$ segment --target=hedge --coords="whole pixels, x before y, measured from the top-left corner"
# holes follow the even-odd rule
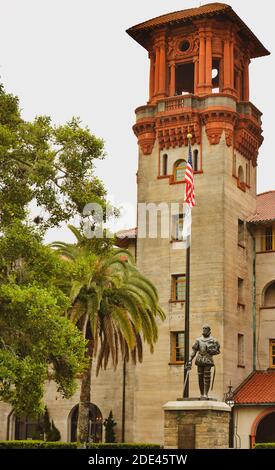
[[[254,445],[254,449],[275,449],[275,443],[257,443]]]
[[[61,442],[49,442],[45,441],[25,440],[15,440],[13,441],[0,441],[0,449],[77,449],[78,447],[76,442],[71,443]],[[89,443],[85,448],[94,449],[157,449],[162,448],[159,444],[141,443]],[[83,448],[80,445],[79,448]]]
[[[12,440],[10,441],[0,441],[0,449],[76,449],[77,447],[77,443],[55,442],[40,441],[32,440]]]
[[[163,447],[157,444],[145,443],[89,443],[91,444],[87,444],[87,448],[104,449],[147,449],[159,449]]]

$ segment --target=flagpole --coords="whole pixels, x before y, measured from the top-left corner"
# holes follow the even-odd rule
[[[185,276],[186,280],[185,287],[185,328],[184,333],[185,331],[184,338],[184,364],[186,365],[189,360],[189,350],[190,328],[190,258],[191,252],[190,248],[191,244],[190,236],[188,241],[187,239],[186,260],[186,265]],[[189,372],[191,371],[184,367],[184,381],[183,394],[183,398],[189,398]],[[192,134],[188,133],[187,137],[188,139],[188,145],[190,145],[190,141],[192,137]]]

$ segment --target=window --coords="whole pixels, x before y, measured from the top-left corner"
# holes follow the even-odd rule
[[[168,155],[166,154],[165,153],[162,157],[162,175],[165,176],[167,175],[168,169]]]
[[[236,176],[236,154],[234,154],[233,156],[233,160],[232,175],[235,176]]]
[[[199,152],[196,148],[193,152],[193,159],[194,171],[199,171]]]
[[[185,300],[185,274],[182,274],[178,275],[173,275],[172,278],[172,301],[179,301],[184,302]]]
[[[265,229],[263,236],[263,251],[271,251],[275,249],[275,240],[273,234],[273,228],[274,227],[270,226],[266,228]]]
[[[246,188],[244,180],[244,171],[242,166],[239,166],[238,169],[238,175],[237,182],[237,186],[244,191],[246,190]]]
[[[240,367],[244,367],[244,335],[242,334],[238,334],[238,366]]]
[[[177,181],[184,181],[185,176],[186,162],[185,160],[179,160],[175,163],[174,168],[174,180]]]
[[[23,416],[16,416],[15,421],[15,439],[18,440],[28,440],[26,439],[40,440],[44,438],[43,423],[43,416],[37,417],[30,417],[25,415]]]
[[[178,363],[182,364],[184,361],[184,333],[185,332],[182,331],[178,332],[172,332],[171,335],[171,362],[174,363]]]
[[[274,368],[275,370],[275,339],[270,339],[269,342],[269,354],[270,362],[269,364],[270,368]]]
[[[214,59],[212,62],[212,92],[215,93],[219,93],[220,89],[220,60],[218,59]]]
[[[184,214],[176,214],[178,215],[174,215],[172,219],[172,239],[177,241],[181,241],[183,240],[182,231],[183,233],[183,228]]]
[[[246,183],[249,187],[250,186],[250,162],[246,164]]]
[[[238,245],[242,246],[243,247],[245,246],[245,242],[244,233],[245,235],[244,226],[244,221],[243,221],[239,219],[238,222]]]
[[[274,307],[275,309],[275,281],[267,286],[264,291],[263,302],[263,306],[266,307]]]
[[[238,278],[238,305],[244,306],[244,280],[242,278]]]
[[[180,64],[176,66],[176,93],[177,95],[192,94],[194,93],[194,63],[192,62],[193,63],[188,63]]]

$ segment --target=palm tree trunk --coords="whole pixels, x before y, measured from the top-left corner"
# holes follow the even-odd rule
[[[93,350],[93,341],[89,339],[88,346],[86,351],[86,355],[88,359],[88,364],[87,368],[83,373],[82,377],[80,394],[79,409],[77,427],[77,441],[83,443],[88,442],[89,436],[89,412],[91,400],[91,376],[92,372]],[[81,327],[84,338],[86,338],[86,334],[88,321],[88,315],[86,314],[83,319],[83,323]]]
[[[82,377],[81,386],[80,397],[78,418],[77,429],[77,438],[78,442],[85,443],[83,442],[88,442],[89,434],[89,411],[91,400],[91,384],[92,362],[93,359],[91,355],[89,358],[89,364],[87,368],[84,372]]]

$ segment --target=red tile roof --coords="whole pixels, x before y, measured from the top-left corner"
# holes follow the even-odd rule
[[[268,191],[257,196],[257,205],[256,214],[255,214],[247,219],[248,222],[255,223],[261,223],[259,222],[266,223],[275,220],[275,191]]]
[[[130,228],[132,229],[122,230],[116,233],[117,238],[121,239],[130,238],[136,238],[137,236],[137,228]]]
[[[251,374],[235,391],[234,396],[234,400],[235,404],[260,404],[275,403],[275,370],[269,370],[265,371],[256,371]]]
[[[157,17],[136,25],[128,29],[126,32],[144,47],[147,48],[147,37],[151,30],[156,29],[162,26],[172,24],[181,24],[198,18],[223,15],[232,20],[242,33],[244,33],[250,42],[255,47],[250,57],[259,57],[270,54],[254,34],[229,5],[222,3],[210,3],[199,7],[173,12],[166,14]]]

